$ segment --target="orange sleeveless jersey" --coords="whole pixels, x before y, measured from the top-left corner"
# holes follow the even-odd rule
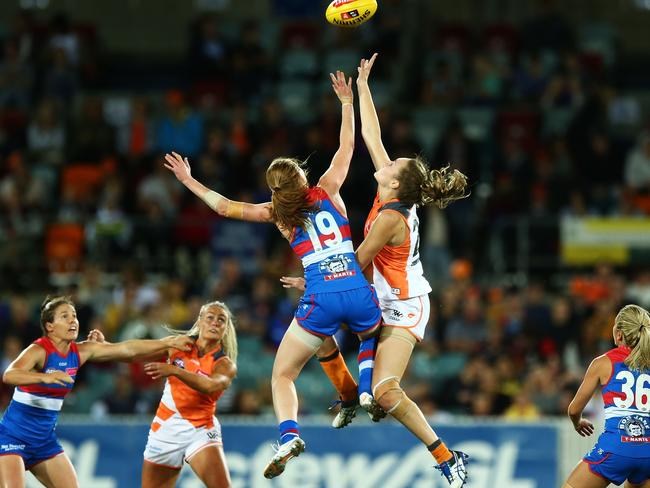
[[[159,419],[165,421],[176,415],[192,424],[195,428],[204,427],[210,428],[214,426],[213,417],[215,413],[217,402],[223,392],[219,391],[209,395],[193,389],[174,376],[167,378],[162,398],[155,416]],[[169,357],[169,362],[190,372],[205,376],[211,376],[214,366],[217,362],[226,358],[220,346],[216,349],[208,352],[200,357],[198,353],[198,349],[195,345],[190,352],[176,351]],[[155,432],[160,426],[156,426],[157,421],[153,422],[152,428]]]
[[[408,233],[403,243],[397,246],[385,245],[378,253],[373,260],[373,282],[379,298],[383,300],[407,299],[427,294],[431,291],[431,287],[424,276],[419,254],[419,239],[418,221],[415,204],[410,208],[396,199],[380,201],[377,194],[365,223],[364,230],[364,236],[366,236],[380,213],[389,211],[398,213],[407,225]]]

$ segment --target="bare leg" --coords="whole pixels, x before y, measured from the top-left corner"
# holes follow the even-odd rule
[[[23,460],[19,455],[6,455],[4,456],[0,456],[0,488],[24,488],[25,484],[25,468]]]
[[[588,464],[583,461],[581,461],[574,469],[563,486],[562,488],[606,488],[610,483],[606,480],[590,471]]]
[[[30,467],[30,470],[41,483],[48,488],[78,488],[78,480],[72,464],[70,460],[64,452],[59,455]]]
[[[392,337],[381,337],[377,350],[373,380],[373,388],[376,400],[384,410],[392,415],[427,446],[433,444],[438,438],[417,405],[408,398],[398,385],[387,391],[380,392],[382,384],[386,385],[386,380],[393,378],[397,385],[401,380],[411,356],[413,345],[404,340]],[[399,413],[394,409],[399,405]],[[403,407],[408,405],[408,409]]]
[[[201,481],[205,484],[207,488],[231,488],[231,482],[226,462],[225,455],[221,446],[215,445],[211,445],[200,450],[187,461]]]
[[[272,375],[272,390],[275,413],[279,423],[288,420],[297,420],[298,406],[298,400],[294,382],[306,363],[315,353],[317,349],[308,345],[290,333],[286,333],[282,340],[276,355]]]
[[[179,468],[172,468],[151,463],[145,460],[143,463],[142,474],[142,488],[174,488],[181,469]]]

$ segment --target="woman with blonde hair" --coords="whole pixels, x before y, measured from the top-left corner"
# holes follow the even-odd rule
[[[223,448],[220,424],[215,415],[218,400],[236,376],[237,342],[232,313],[224,302],[214,301],[202,306],[195,324],[184,334],[194,339],[193,347],[189,352],[169,351],[167,362],[154,362],[145,364],[145,370],[153,379],[166,378],[165,388],[155,418],[152,422],[144,454],[142,488],[174,488],[184,462],[188,463],[195,473],[208,488],[230,488],[230,479]]]
[[[613,339],[617,347],[596,358],[592,361],[576,394],[568,408],[568,415],[576,431],[583,437],[593,435],[594,425],[582,416],[585,407],[597,389],[601,389],[605,411],[605,427],[596,444],[574,469],[562,488],[605,488],[611,483],[619,485],[625,482],[625,488],[650,488],[650,313],[639,306],[630,304],[623,307],[616,316],[613,329]]]
[[[219,214],[226,217],[257,222],[273,223],[301,259],[305,271],[306,290],[301,298],[293,320],[283,338],[276,354],[272,375],[273,402],[279,425],[280,439],[277,450],[264,471],[265,478],[273,478],[283,472],[287,461],[303,452],[305,448],[297,422],[298,402],[294,381],[308,360],[322,348],[326,338],[329,345],[341,322],[347,323],[350,330],[361,338],[360,350],[374,350],[375,337],[381,322],[381,315],[374,290],[369,286],[355,258],[349,223],[344,203],[339,192],[348,172],[354,148],[354,117],[351,78],[347,82],[342,71],[330,76],[335,92],[342,104],[342,117],[339,146],[328,169],[320,178],[316,186],[310,187],[305,173],[300,162],[289,158],[276,158],[266,170],[267,183],[272,193],[271,202],[254,204],[233,201],[207,188],[192,177],[188,160],[175,153],[166,156],[166,167],[176,175],[177,179]],[[360,392],[370,395],[372,361],[360,354]]]

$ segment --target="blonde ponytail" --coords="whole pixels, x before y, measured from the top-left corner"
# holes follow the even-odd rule
[[[624,363],[631,369],[636,371],[650,370],[650,314],[644,308],[631,304],[623,307],[616,316],[615,323],[616,328],[622,333],[625,344],[632,350]]]

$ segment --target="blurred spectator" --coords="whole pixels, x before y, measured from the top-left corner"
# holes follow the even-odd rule
[[[83,162],[94,162],[98,161],[114,152],[116,142],[114,129],[104,120],[103,111],[103,103],[101,99],[94,97],[90,97],[85,99],[82,105],[80,114],[73,126],[71,139],[69,145],[70,150],[69,153],[73,160]]]
[[[158,151],[165,153],[175,151],[189,158],[193,158],[197,156],[203,145],[203,122],[200,115],[191,107],[187,105],[183,93],[177,90],[166,93],[166,112],[159,121],[156,132],[156,141],[155,146]]]
[[[68,16],[63,12],[59,12],[52,18],[51,25],[51,36],[49,42],[49,46],[52,51],[62,50],[65,54],[66,59],[74,66],[78,65],[80,58],[80,44],[78,36],[72,30]]]
[[[4,56],[0,64],[0,108],[10,106],[25,110],[29,108],[31,104],[31,100],[34,74],[31,66],[26,63],[21,59],[18,42],[14,40],[8,40],[4,46]]]
[[[37,109],[34,120],[30,123],[27,132],[27,146],[30,160],[34,160],[40,163],[50,165],[58,165],[63,162],[66,137],[66,130],[61,120],[58,116],[54,101],[46,99],[40,103]]]
[[[57,48],[53,50],[51,64],[45,75],[44,82],[44,93],[61,104],[63,107],[67,107],[76,95],[78,88],[78,84],[77,75],[69,59],[69,52],[63,48]]]
[[[636,191],[646,193],[650,188],[650,133],[645,131],[640,134],[636,145],[628,154],[625,164],[624,173],[625,183]]]
[[[191,29],[188,57],[188,65],[195,79],[199,79],[214,78],[222,74],[226,71],[227,67],[226,61],[228,56],[228,48],[224,39],[219,33],[216,19],[209,14],[198,20]]]
[[[522,391],[516,395],[514,403],[505,411],[504,418],[514,421],[532,421],[538,419],[540,416],[540,412],[534,403],[532,402],[528,393]]]

